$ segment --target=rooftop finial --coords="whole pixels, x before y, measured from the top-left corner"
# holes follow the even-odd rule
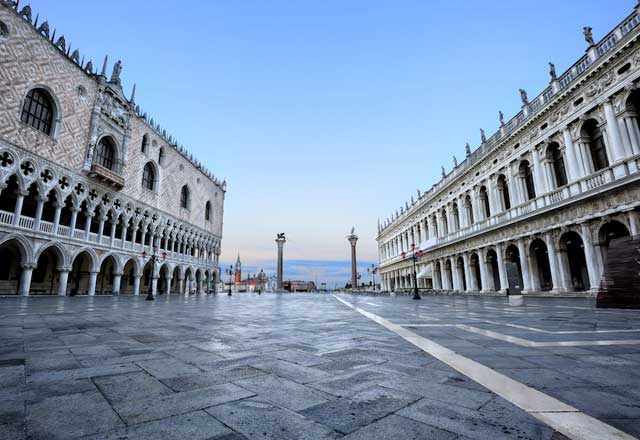
[[[135,102],[135,96],[136,88],[136,84],[134,83],[131,95],[130,102],[132,104],[136,103]]]
[[[105,55],[105,56],[102,69],[100,76],[102,76],[106,78],[106,74],[108,59],[108,55]]]

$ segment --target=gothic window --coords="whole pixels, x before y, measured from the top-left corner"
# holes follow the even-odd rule
[[[146,134],[144,134],[142,139],[141,148],[141,152],[144,153],[145,153],[148,145],[148,135]]]
[[[446,236],[449,232],[449,227],[447,218],[447,214],[446,209],[443,209],[441,215],[442,222],[443,228],[443,236]]]
[[[48,135],[52,134],[55,107],[50,94],[43,89],[37,88],[33,88],[24,99],[21,116],[21,121],[42,132]]]
[[[483,203],[484,211],[485,218],[489,218],[491,215],[490,205],[487,190],[485,186],[484,186],[480,188],[479,196],[482,203]]]
[[[510,202],[510,198],[508,184],[505,175],[501,174],[498,178],[497,184],[498,190],[500,194],[503,208],[507,210],[511,208]]]
[[[97,164],[112,171],[114,163],[115,149],[113,143],[109,137],[103,137],[98,144],[96,155],[96,160]]]
[[[155,178],[155,172],[152,164],[149,161],[144,167],[143,171],[142,182],[143,187],[150,190],[154,190]]]
[[[597,120],[592,119],[584,123],[583,130],[583,135],[587,136],[590,151],[594,168],[594,171],[598,171],[609,166],[609,162],[604,141],[603,133],[598,125]]]
[[[526,191],[527,199],[530,200],[534,199],[536,196],[535,189],[534,180],[531,168],[529,162],[525,160],[520,165],[519,169],[520,173],[520,177],[524,180],[525,188],[526,186]]]
[[[467,195],[465,199],[465,207],[467,210],[468,216],[468,220],[470,225],[474,224],[475,220],[474,219],[473,207],[470,195]]]
[[[549,147],[547,151],[547,158],[551,161],[556,183],[556,187],[561,187],[567,184],[567,180],[565,167],[563,154],[560,150],[558,143],[552,143]]]
[[[460,219],[459,214],[458,205],[454,203],[452,209],[453,218],[454,222],[454,227],[456,230],[460,229]]]
[[[211,211],[211,205],[210,201],[207,201],[205,207],[205,219],[206,221],[210,221]]]
[[[181,194],[180,205],[183,208],[187,209],[189,208],[190,198],[189,190],[187,186],[188,185],[184,185],[181,190]]]

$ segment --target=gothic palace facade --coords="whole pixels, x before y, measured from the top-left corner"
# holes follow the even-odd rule
[[[531,101],[521,89],[522,110],[506,123],[500,113],[500,129],[488,139],[481,131],[481,145],[472,153],[467,145],[467,158],[455,167],[427,192],[408,203],[377,228],[382,288],[391,291],[412,288],[413,281],[412,245],[424,254],[418,261],[418,283],[420,287],[446,291],[492,294],[504,293],[507,286],[507,266],[514,269],[525,294],[593,294],[600,284],[610,241],[617,237],[640,234],[640,25],[640,12],[637,8],[598,43],[593,40],[590,28],[584,28],[587,52],[564,73],[556,76],[555,67],[550,63],[550,85]]]
[[[219,260],[226,183],[218,180],[135,104],[135,85],[129,99],[124,95],[120,80],[121,62],[116,62],[108,79],[106,58],[99,74],[90,62],[84,62],[77,49],[72,51],[62,36],[50,31],[49,24],[33,15],[30,6],[18,7],[17,2],[0,0],[0,294],[89,294],[137,294],[150,290],[161,293],[205,292],[214,289],[219,279]]]

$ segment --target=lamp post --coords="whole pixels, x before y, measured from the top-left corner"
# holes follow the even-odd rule
[[[155,284],[153,280],[153,276],[155,271],[155,263],[161,258],[156,255],[157,247],[153,245],[152,249],[153,253],[150,256],[150,260],[152,265],[151,268],[152,271],[151,276],[151,285],[149,288],[148,293],[146,299],[148,301],[153,301],[155,296],[154,287],[155,289]],[[142,255],[143,261],[149,255],[143,250]],[[163,252],[161,255],[162,260],[166,260],[167,253]]]
[[[421,298],[418,291],[417,282],[416,264],[416,260],[420,258],[424,255],[423,251],[415,252],[415,244],[411,244],[411,249],[412,253],[410,257],[413,263],[413,271],[414,289],[414,293],[413,300],[420,300]],[[406,253],[402,251],[401,256],[403,260],[406,258]]]
[[[230,265],[228,270],[227,271],[228,275],[229,273],[229,285],[228,296],[232,296],[232,289],[231,289],[233,270],[233,265]]]
[[[376,269],[374,264],[372,263],[370,267],[368,269],[367,267],[367,272],[371,274],[372,278],[372,286],[374,291],[376,290],[375,285],[375,274],[377,269]]]

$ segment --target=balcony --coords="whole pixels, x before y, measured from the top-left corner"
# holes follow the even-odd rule
[[[113,171],[106,168],[100,165],[96,164],[92,164],[89,174],[90,177],[96,178],[106,184],[118,190],[122,189],[124,185],[124,178]]]

